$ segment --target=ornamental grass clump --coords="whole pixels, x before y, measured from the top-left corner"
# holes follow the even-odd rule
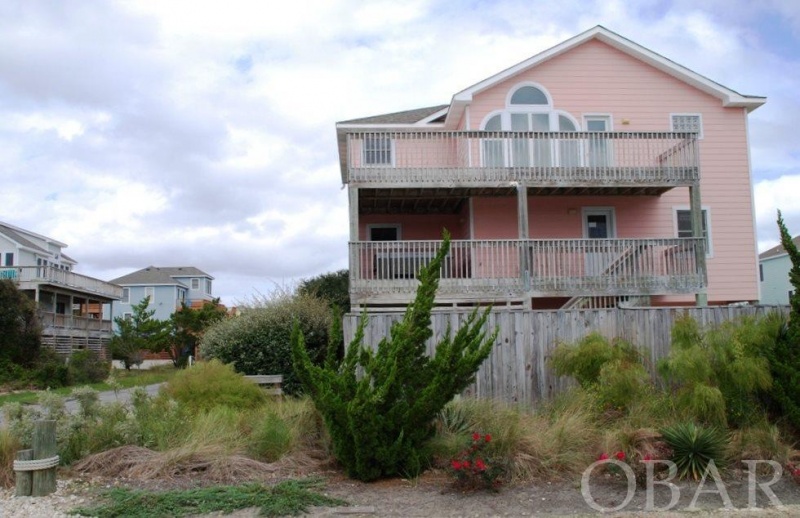
[[[489,334],[484,329],[490,310],[474,311],[454,335],[448,330],[431,357],[426,355],[426,342],[431,336],[431,314],[442,263],[450,248],[450,237],[445,231],[442,246],[430,263],[419,271],[420,284],[414,300],[408,307],[402,320],[392,326],[389,337],[381,340],[376,349],[363,345],[366,316],[363,316],[341,363],[336,360],[336,344],[331,344],[323,366],[314,365],[306,349],[303,335],[296,326],[292,336],[292,349],[295,371],[323,417],[331,437],[334,455],[350,477],[364,481],[399,475],[412,476],[421,472],[429,462],[423,444],[435,434],[434,420],[442,408],[473,381],[478,368],[489,355],[498,332]],[[329,336],[338,337],[339,331],[336,326]],[[333,325],[340,326],[338,317]]]

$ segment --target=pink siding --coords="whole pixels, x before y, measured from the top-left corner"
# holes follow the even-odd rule
[[[701,141],[701,191],[703,207],[709,209],[713,254],[708,260],[709,300],[721,302],[758,299],[753,212],[746,135],[746,114],[743,108],[723,108],[720,100],[702,92],[599,41],[593,40],[476,95],[470,107],[469,121],[472,129],[478,129],[488,113],[504,108],[509,90],[522,81],[534,81],[548,90],[556,109],[567,111],[583,125],[583,114],[611,114],[612,128],[617,131],[670,131],[670,113],[702,113],[703,137]],[[581,237],[581,206],[612,206],[616,208],[617,237],[675,237],[674,208],[689,206],[688,189],[679,187],[659,197],[604,197],[600,198],[572,197],[530,198],[530,237],[553,238]],[[485,198],[474,200],[473,222],[476,239],[517,237],[516,199]],[[663,301],[689,301],[684,296]],[[576,208],[576,214],[568,214],[568,208]]]

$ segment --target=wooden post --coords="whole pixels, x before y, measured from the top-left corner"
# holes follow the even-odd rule
[[[692,235],[696,238],[704,238],[702,210],[699,181],[689,187],[691,220],[692,224]],[[707,278],[706,267],[706,257],[707,251],[705,246],[696,248],[696,262],[697,268],[703,276]],[[696,306],[700,307],[704,307],[708,305],[708,301],[707,288],[702,288],[696,295]]]
[[[31,496],[32,488],[32,471],[15,471],[16,487],[15,496]],[[34,452],[31,448],[24,450],[19,450],[16,455],[16,460],[23,461],[33,460],[34,456]]]
[[[57,455],[56,436],[56,420],[41,420],[35,422],[33,441],[34,460],[48,459]],[[33,471],[32,480],[32,496],[44,496],[55,492],[56,488],[56,467],[46,469]]]

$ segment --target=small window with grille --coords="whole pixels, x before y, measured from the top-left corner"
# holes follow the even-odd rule
[[[364,137],[364,165],[380,165],[391,166],[393,162],[392,149],[392,141],[388,136],[380,135],[373,135]]]
[[[671,128],[673,132],[681,132],[696,133],[701,139],[703,135],[702,128],[702,122],[700,114],[671,114]]]

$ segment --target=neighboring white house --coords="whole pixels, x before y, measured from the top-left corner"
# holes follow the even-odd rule
[[[18,289],[36,302],[42,327],[42,344],[64,355],[70,354],[75,349],[91,349],[101,353],[112,337],[111,322],[107,313],[103,313],[103,309],[122,296],[122,287],[73,272],[77,262],[62,251],[68,245],[55,239],[0,221],[0,278],[14,282]]]
[[[794,291],[789,279],[789,272],[791,268],[791,261],[786,251],[782,245],[778,245],[764,252],[759,255],[759,273],[762,304],[779,304],[788,305],[790,294]],[[792,239],[796,246],[800,247],[800,234]]]
[[[112,313],[112,319],[121,316],[132,314],[132,307],[140,302],[146,297],[150,297],[149,309],[156,311],[152,318],[160,320],[166,320],[185,302],[188,306],[201,307],[204,302],[213,300],[212,289],[212,276],[195,267],[160,267],[151,266],[115,279],[110,282],[123,287],[122,300],[113,304]]]

